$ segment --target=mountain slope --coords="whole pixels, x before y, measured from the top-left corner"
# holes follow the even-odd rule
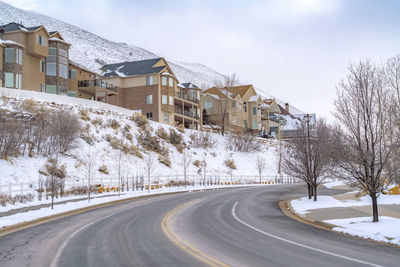
[[[134,45],[110,41],[80,28],[64,22],[39,13],[20,9],[0,1],[0,24],[6,24],[12,22],[20,23],[28,27],[39,25],[43,25],[50,31],[59,31],[66,41],[71,43],[70,58],[74,61],[93,71],[99,72],[99,69],[102,65],[120,62],[140,60],[153,58],[161,56]],[[187,82],[191,82],[201,87],[205,87],[213,85],[214,81],[223,79],[223,74],[211,69],[204,65],[199,63],[189,63],[172,60],[167,58],[168,61],[175,74],[181,83]],[[259,89],[259,94],[270,98],[270,94],[264,90]],[[292,113],[302,113],[293,107],[292,107]],[[278,99],[280,104],[284,106],[284,102]]]

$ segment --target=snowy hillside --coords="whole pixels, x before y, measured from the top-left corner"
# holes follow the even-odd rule
[[[64,38],[73,45],[70,51],[70,58],[80,64],[94,71],[99,72],[99,68],[105,64],[154,58],[161,56],[134,45],[110,41],[72,25],[50,17],[31,11],[22,10],[0,1],[0,24],[6,24],[12,22],[21,23],[26,26],[44,25],[49,31],[59,31]],[[219,72],[215,71],[200,63],[190,63],[173,60],[167,59],[176,75],[181,83],[188,82],[192,82],[200,87],[213,85],[214,81],[223,79],[223,75]],[[262,89],[256,88],[261,95],[267,97],[272,97],[269,93]],[[303,113],[293,108],[293,113]],[[280,105],[284,105],[285,102],[279,100]]]
[[[24,116],[43,110],[64,110],[78,116],[83,130],[78,139],[77,148],[72,150],[63,156],[61,161],[66,164],[68,177],[74,177],[78,179],[85,175],[81,160],[88,151],[97,151],[99,162],[93,177],[100,178],[109,178],[116,177],[116,160],[119,151],[116,147],[123,143],[126,150],[124,154],[125,169],[130,175],[145,174],[144,160],[149,152],[149,148],[144,146],[139,140],[139,136],[143,129],[131,114],[123,111],[105,109],[104,104],[98,102],[86,100],[90,105],[85,105],[81,99],[63,96],[51,95],[54,99],[46,101],[48,94],[0,88],[0,114],[7,114],[13,118]],[[261,155],[267,164],[263,175],[271,177],[277,173],[277,147],[273,140],[259,144],[260,152],[240,152],[229,150],[227,146],[228,138],[217,134],[210,134],[214,144],[211,148],[202,148],[193,144],[191,134],[199,132],[187,130],[182,134],[175,128],[166,125],[153,122],[148,123],[149,135],[144,137],[145,141],[151,140],[158,142],[162,152],[150,152],[154,156],[156,163],[153,169],[152,175],[161,181],[169,176],[182,177],[183,172],[182,161],[183,154],[179,150],[179,145],[172,144],[169,138],[162,138],[158,132],[163,128],[168,137],[174,131],[183,137],[182,141],[189,147],[188,152],[191,158],[187,172],[192,178],[201,177],[204,173],[196,162],[206,162],[206,172],[208,176],[228,177],[228,169],[225,165],[226,159],[232,159],[237,168],[233,170],[233,176],[246,175],[241,180],[247,179],[251,176],[258,176],[255,164],[257,155]],[[37,183],[39,172],[46,162],[48,158],[35,154],[0,159],[1,179],[0,184],[17,183]],[[40,101],[27,100],[35,93],[34,99]],[[170,161],[170,168],[164,163]],[[107,171],[100,171],[102,165]],[[69,98],[68,103],[64,98]],[[59,104],[65,102],[69,104]]]

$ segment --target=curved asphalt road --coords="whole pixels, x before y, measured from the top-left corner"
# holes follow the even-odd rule
[[[231,266],[369,266],[399,266],[400,258],[400,249],[350,237],[343,236],[300,223],[287,217],[279,209],[277,201],[304,194],[305,190],[302,186],[294,185],[259,187],[186,193],[146,198],[102,208],[52,221],[0,237],[0,266],[163,266],[207,266],[206,262],[179,247],[167,237],[161,226],[164,217],[185,204],[183,208],[173,213],[168,221],[170,226],[182,241],[209,257]],[[320,189],[321,194],[332,192]]]

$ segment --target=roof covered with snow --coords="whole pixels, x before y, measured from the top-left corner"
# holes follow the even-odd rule
[[[198,89],[200,88],[195,85],[196,84],[190,83],[182,83],[178,84],[178,87],[183,88],[187,88]]]
[[[21,31],[26,31],[30,32],[35,31],[43,26],[40,26],[26,27],[21,24],[13,22],[8,24],[2,25],[0,25],[0,29],[4,30],[4,32]]]
[[[124,77],[158,73],[165,68],[165,66],[157,67],[152,67],[157,63],[163,58],[153,58],[155,59],[142,60],[138,61],[126,62],[105,65],[101,68],[104,77]]]

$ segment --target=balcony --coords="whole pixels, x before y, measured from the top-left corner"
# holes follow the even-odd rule
[[[194,112],[184,110],[175,108],[175,114],[178,114],[198,120],[199,118],[199,116]]]
[[[188,93],[182,90],[178,92],[176,92],[175,96],[178,98],[183,99],[197,104],[201,101],[199,99],[195,97],[191,97]]]
[[[114,92],[116,92],[118,91],[118,87],[114,85],[108,83],[103,80],[97,79],[93,79],[95,80],[86,80],[78,81],[78,86],[79,88],[83,88],[96,87],[110,90]]]

